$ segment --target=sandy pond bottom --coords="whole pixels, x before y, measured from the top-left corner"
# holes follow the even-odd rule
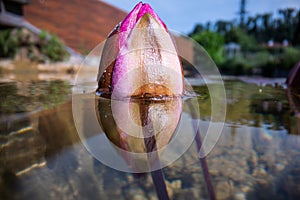
[[[0,85],[0,199],[157,199],[152,180],[149,174],[136,175],[117,171],[104,165],[89,154],[79,139],[73,120],[71,98],[71,86],[69,82],[60,80],[45,80],[37,79],[33,81],[27,79],[2,83]],[[246,83],[242,81],[229,79],[225,81],[228,111],[224,128],[217,144],[206,158],[212,182],[217,199],[300,199],[300,119],[289,105],[299,105],[297,94],[291,98],[287,94],[284,88],[279,85]],[[169,195],[173,199],[209,199],[206,184],[198,157],[196,145],[194,142],[183,155],[173,163],[163,169]],[[200,128],[205,128],[210,120],[210,99],[205,86],[194,86],[195,90],[202,94],[198,99],[200,114]],[[182,129],[190,130],[189,124],[193,124],[189,111],[184,106],[182,116]]]

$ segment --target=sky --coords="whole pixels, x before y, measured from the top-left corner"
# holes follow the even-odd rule
[[[167,25],[169,29],[181,32],[187,34],[191,32],[197,23],[205,23],[209,21],[214,22],[221,19],[224,20],[231,20],[238,17],[238,15],[240,0],[159,0],[144,0],[143,2],[149,3],[155,11],[160,17]],[[251,17],[252,16],[257,14],[266,12],[276,14],[278,9],[287,8],[293,8],[300,9],[300,0],[246,0],[246,9]],[[133,9],[133,8],[140,0],[102,0],[127,12]]]

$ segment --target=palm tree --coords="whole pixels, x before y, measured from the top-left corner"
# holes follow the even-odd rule
[[[264,36],[263,40],[266,41],[267,41],[274,38],[273,29],[272,24],[273,26],[272,20],[271,22],[272,13],[266,13],[262,15],[263,29]]]
[[[297,24],[294,32],[293,44],[295,45],[300,44],[300,10],[299,8],[297,15],[297,17],[295,17],[295,21],[298,21],[294,23]]]
[[[293,24],[293,20],[295,12],[295,9],[293,8],[288,8],[284,9],[280,9],[279,12],[279,13],[282,17],[283,23],[281,28],[282,34],[283,37],[280,39],[289,39],[287,40],[292,41],[293,39],[296,24]]]
[[[216,22],[215,27],[216,31],[221,34],[225,35],[227,32],[231,30],[233,26],[232,22],[228,21],[220,20]]]
[[[240,5],[240,9],[239,13],[240,17],[240,28],[244,29],[245,24],[244,20],[245,22],[245,16],[247,12],[246,9],[246,0],[241,0]]]
[[[258,18],[257,17],[253,17],[249,16],[247,21],[246,24],[247,31],[251,34],[251,33],[255,33],[257,29],[257,22]]]

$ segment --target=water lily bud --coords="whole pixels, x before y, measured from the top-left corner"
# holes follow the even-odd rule
[[[179,123],[182,111],[182,98],[171,98],[160,101],[156,101],[137,99],[128,101],[116,100],[111,101],[105,98],[100,98],[95,101],[97,105],[96,110],[98,120],[106,135],[111,142],[118,147],[126,151],[134,153],[145,153],[163,149],[170,141]]]
[[[109,36],[104,46],[103,53],[101,59],[98,76],[98,87],[97,91],[101,93],[111,93],[115,98],[132,97],[143,97],[148,96],[152,97],[171,96],[180,96],[183,92],[183,79],[182,68],[175,45],[167,28],[163,22],[153,10],[149,4],[139,3],[135,7],[128,15],[112,32]]]
[[[121,23],[110,33],[104,46],[99,68],[98,77],[98,87],[97,91],[103,96],[107,96],[112,98],[97,98],[97,116],[100,124],[107,137],[118,150],[129,166],[139,172],[148,168],[148,161],[150,167],[158,160],[156,154],[160,154],[167,146],[171,140],[180,120],[182,109],[183,79],[183,71],[175,45],[169,32],[166,26],[163,22],[148,4],[138,3],[135,7]]]

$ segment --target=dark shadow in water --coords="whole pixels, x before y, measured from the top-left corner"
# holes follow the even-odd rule
[[[59,107],[49,110],[43,111],[40,115],[38,119],[39,123],[38,124],[38,129],[42,136],[46,144],[45,154],[45,158],[47,162],[47,166],[52,169],[53,169],[58,162],[59,157],[61,156],[60,153],[62,151],[66,148],[68,148],[80,141],[75,128],[74,125],[72,113],[72,106],[70,101]],[[73,162],[75,165],[76,158]]]
[[[21,189],[21,185],[19,183],[18,177],[13,173],[9,170],[3,170],[2,168],[0,175],[1,175],[0,190],[0,199],[16,199],[17,195],[16,196],[12,196],[12,194],[18,194],[18,191]]]

